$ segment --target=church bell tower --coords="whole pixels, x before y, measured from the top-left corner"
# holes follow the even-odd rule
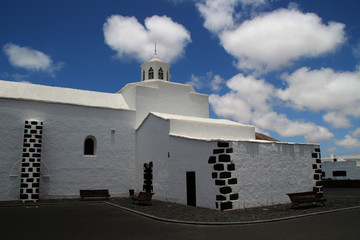
[[[155,44],[155,49],[153,57],[148,61],[143,63],[140,67],[141,67],[141,80],[143,81],[154,80],[158,80],[169,81],[170,75],[169,71],[170,65],[159,58],[156,51],[156,42]]]

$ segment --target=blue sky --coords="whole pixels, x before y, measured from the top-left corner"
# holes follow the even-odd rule
[[[37,84],[105,92],[116,92],[129,82],[140,81],[140,64],[152,57],[155,40],[157,44],[157,52],[160,58],[169,62],[171,66],[171,81],[192,85],[197,92],[209,94],[211,117],[231,119],[242,123],[255,125],[257,130],[282,141],[293,142],[320,142],[323,155],[360,151],[360,16],[360,3],[356,0],[309,0],[295,1],[273,0],[217,0],[207,1],[185,0],[141,1],[137,0],[113,1],[109,0],[95,1],[76,1],[72,0],[46,1],[5,0],[0,2],[0,80],[21,81]]]

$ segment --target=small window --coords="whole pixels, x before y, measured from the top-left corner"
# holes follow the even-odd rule
[[[143,69],[142,76],[142,81],[145,81],[145,71]]]
[[[333,171],[333,177],[346,176],[347,176],[347,175],[346,171]]]
[[[158,72],[158,78],[160,79],[164,79],[163,75],[163,71],[161,67]]]
[[[169,81],[169,72],[167,70],[166,75],[166,80]]]
[[[91,156],[95,155],[96,146],[96,142],[94,137],[90,136],[86,138],[84,144],[84,155]]]
[[[154,72],[153,68],[150,68],[148,74],[148,79],[153,79],[154,77]]]

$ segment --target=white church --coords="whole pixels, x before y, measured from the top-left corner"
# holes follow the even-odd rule
[[[255,127],[227,120],[209,118],[209,107],[208,96],[197,92],[189,85],[170,82],[169,64],[160,60],[156,53],[151,59],[141,65],[141,81],[128,84],[116,93],[105,93],[6,81],[0,81],[0,201],[34,201],[45,199],[79,198],[79,189],[108,189],[112,197],[125,197],[129,195],[129,190],[154,192],[153,199],[221,210],[227,210],[286,203],[290,201],[285,193],[308,191],[322,192],[320,146],[316,144],[285,143],[255,139]]]

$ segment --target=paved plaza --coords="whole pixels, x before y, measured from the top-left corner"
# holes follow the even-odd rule
[[[1,239],[118,239],[230,239],[305,239],[359,239],[360,233],[360,208],[356,208],[281,221],[245,225],[213,226],[172,223],[151,219],[113,206],[104,202],[86,201],[67,201],[33,205],[8,204],[0,206],[0,213]],[[341,192],[348,195],[353,193]],[[357,197],[355,192],[353,197]]]

